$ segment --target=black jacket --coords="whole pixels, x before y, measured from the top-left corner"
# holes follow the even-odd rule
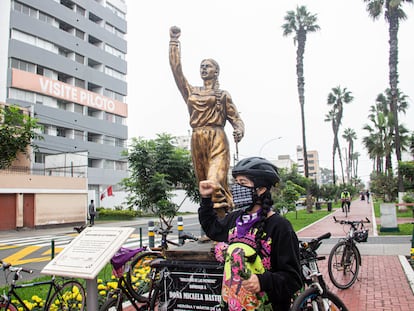
[[[272,238],[271,251],[271,270],[264,273],[258,276],[260,284],[262,290],[268,293],[273,305],[273,310],[289,311],[292,295],[302,287],[301,273],[299,255],[299,244],[298,239],[289,221],[277,214],[275,214],[265,220],[264,230],[268,237]],[[208,237],[215,241],[228,241],[228,234],[229,230],[235,227],[237,218],[243,213],[243,210],[238,210],[228,214],[222,219],[218,219],[214,210],[212,201],[208,198],[203,198],[200,207],[198,211],[200,224]]]

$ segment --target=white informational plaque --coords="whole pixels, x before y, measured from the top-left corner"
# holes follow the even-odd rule
[[[94,279],[102,269],[110,260],[128,238],[134,230],[134,228],[124,227],[88,227],[77,237],[61,252],[43,268],[44,269],[40,272],[44,274],[87,279]]]

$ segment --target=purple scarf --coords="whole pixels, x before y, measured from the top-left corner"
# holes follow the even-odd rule
[[[261,209],[258,210],[258,211],[252,214],[244,214],[240,215],[238,219],[236,221],[237,233],[237,237],[239,238],[244,237],[247,233],[253,226],[256,223],[260,220]]]

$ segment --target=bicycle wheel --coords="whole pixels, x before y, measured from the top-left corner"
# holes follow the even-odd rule
[[[162,284],[161,282],[157,282],[154,287],[153,291],[151,295],[151,300],[149,306],[149,311],[154,311],[159,310],[157,311],[167,310],[168,308],[169,301],[167,300],[160,304],[160,296],[166,293],[162,291]]]
[[[54,292],[50,299],[46,310],[51,311],[66,310],[81,311],[85,310],[85,305],[86,297],[84,287],[77,281],[68,281],[61,285],[58,285],[58,290]]]
[[[110,299],[109,297],[99,310],[100,311],[122,311],[122,302],[119,306],[118,303],[118,298],[114,297],[111,297]]]
[[[126,281],[127,279],[126,285],[132,296],[140,302],[149,302],[149,294],[152,289],[153,282],[159,279],[159,275],[156,271],[152,269],[150,265],[153,260],[159,258],[164,258],[160,253],[156,252],[143,252],[136,257],[131,264],[129,271],[128,270]]]
[[[14,305],[11,303],[10,303],[7,308],[6,306],[7,304],[2,302],[1,304],[0,302],[0,311],[18,311],[18,308]]]
[[[295,300],[292,306],[291,311],[349,311],[339,297],[329,291],[326,291],[321,295],[316,287],[310,287],[300,294]]]
[[[354,245],[350,245],[344,241],[336,244],[331,251],[329,256],[328,263],[328,268],[329,276],[333,284],[337,287],[341,289],[346,289],[353,285],[357,278],[359,272],[360,262],[360,258],[358,255],[358,251]]]

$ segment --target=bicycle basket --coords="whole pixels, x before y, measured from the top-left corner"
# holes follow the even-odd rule
[[[355,241],[360,242],[367,242],[368,236],[368,230],[359,230],[361,231],[357,231],[354,233],[354,237]]]

